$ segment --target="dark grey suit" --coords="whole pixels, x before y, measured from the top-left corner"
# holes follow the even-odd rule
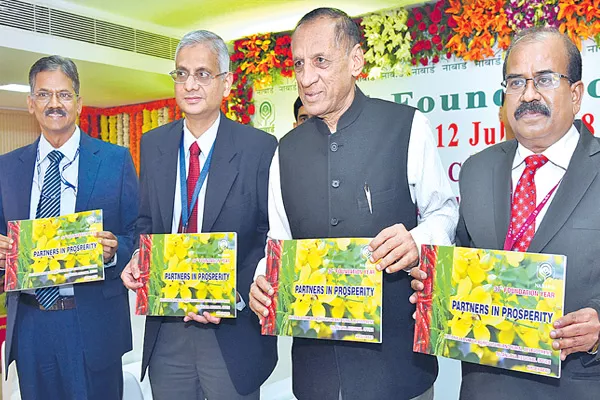
[[[579,141],[563,179],[527,251],[541,253],[562,254],[567,256],[567,271],[565,301],[565,314],[587,307],[592,307],[600,313],[600,208],[598,204],[600,197],[600,139],[593,137],[586,128],[576,124],[580,132]],[[509,223],[510,213],[511,169],[518,143],[513,140],[493,146],[471,157],[463,164],[460,179],[460,216],[457,232],[457,244],[462,246],[491,249],[502,249]],[[537,376],[467,363],[462,363],[463,377],[461,389],[461,399],[509,400],[532,399],[600,399],[600,357],[577,352],[569,356],[562,366],[562,377],[558,379]]]

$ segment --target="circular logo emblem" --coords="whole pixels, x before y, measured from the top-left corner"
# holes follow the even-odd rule
[[[221,239],[218,243],[218,248],[221,250],[225,250],[229,248],[229,243],[227,239]]]
[[[551,264],[547,263],[543,263],[538,266],[538,268],[537,273],[539,278],[545,280],[553,276],[553,268]]]
[[[367,259],[371,256],[372,252],[368,249],[368,246],[364,246],[361,250],[361,256],[363,259]]]

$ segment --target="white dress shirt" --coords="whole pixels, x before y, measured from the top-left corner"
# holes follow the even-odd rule
[[[560,184],[569,164],[578,142],[580,135],[575,126],[571,126],[568,132],[560,139],[545,150],[542,154],[547,157],[549,161],[537,170],[534,177],[536,186],[536,204],[540,204],[541,202],[555,185]],[[533,152],[519,143],[513,160],[511,176],[513,191],[516,186],[525,168],[525,158],[534,154]],[[534,226],[536,231],[544,217],[550,204],[556,193],[555,190],[537,216]]]
[[[221,118],[220,113],[215,121],[200,137],[196,138],[187,127],[187,120],[184,120],[184,126],[183,139],[185,152],[186,172],[186,177],[189,175],[190,147],[196,141],[201,151],[199,156],[200,170],[204,167],[208,155],[215,142]],[[182,213],[181,194],[180,159],[178,154],[177,173],[173,210],[173,215],[171,233],[178,233]],[[198,212],[197,215],[197,221],[198,233],[202,232],[203,215],[208,177],[208,173],[199,193],[197,201]],[[237,311],[242,311],[246,304],[240,294],[240,300],[236,305]]]
[[[407,176],[411,198],[418,208],[419,214],[418,225],[410,231],[419,251],[422,244],[452,245],[454,241],[456,227],[458,219],[458,202],[451,188],[447,175],[437,151],[432,130],[429,121],[421,112],[415,111],[408,148],[407,167]],[[277,150],[273,158],[270,169],[268,205],[269,221],[270,230],[268,234],[270,238],[282,240],[292,239],[291,231],[283,202],[280,181],[279,156]],[[255,274],[255,278],[266,273],[266,265],[264,257],[258,264]]]
[[[42,134],[38,145],[36,163],[34,171],[30,201],[30,219],[36,219],[37,208],[40,200],[43,183],[46,171],[50,164],[50,160],[47,158],[48,154],[54,150],[60,151],[63,155],[59,165],[59,169],[61,177],[60,215],[71,214],[75,212],[78,183],[79,157],[78,153],[81,133],[77,126],[72,136],[59,148],[55,149]],[[72,285],[64,285],[59,287],[59,294],[62,296],[72,296],[74,293]],[[106,264],[105,267],[113,267],[116,263],[116,253],[114,258],[110,264]],[[34,290],[25,290],[24,293],[35,294]],[[69,187],[68,183],[76,189]]]

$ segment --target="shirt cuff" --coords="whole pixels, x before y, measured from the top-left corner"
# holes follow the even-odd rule
[[[240,294],[240,301],[236,303],[236,307],[237,311],[243,311],[246,306],[246,303],[244,301],[242,296]]]
[[[117,253],[115,253],[115,254],[111,260],[107,263],[105,263],[104,267],[107,268],[113,267],[116,266],[117,262]]]

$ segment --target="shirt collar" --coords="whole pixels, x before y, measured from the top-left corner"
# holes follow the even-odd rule
[[[206,157],[215,142],[220,122],[221,115],[219,113],[214,123],[198,138],[195,137],[187,127],[187,120],[184,120],[184,149],[189,153],[189,149],[193,142],[197,142],[202,154]]]
[[[43,134],[40,136],[40,140],[38,146],[39,158],[39,162],[41,162],[46,158],[48,154],[54,150],[60,151],[63,155],[66,162],[70,162],[74,160],[80,143],[80,130],[77,125],[73,134],[60,148],[56,149],[50,144]]]
[[[546,156],[550,162],[566,170],[569,164],[578,142],[580,134],[573,124],[571,127],[563,137],[545,150],[542,154]],[[524,162],[525,158],[535,153],[528,149],[519,143],[515,155],[512,168],[514,169]]]
[[[349,126],[354,123],[361,113],[364,108],[365,103],[367,98],[361,90],[355,85],[354,87],[355,91],[355,95],[352,103],[348,109],[344,112],[338,121],[336,131],[335,133],[339,132],[343,129]],[[316,118],[317,124],[319,131],[326,135],[332,134],[324,121],[320,118]]]

